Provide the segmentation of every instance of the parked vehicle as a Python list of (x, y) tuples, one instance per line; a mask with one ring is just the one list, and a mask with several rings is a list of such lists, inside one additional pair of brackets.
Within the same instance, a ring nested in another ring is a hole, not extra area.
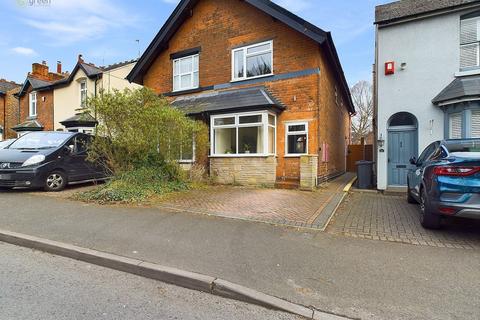
[(0, 150), (5, 148), (7, 147), (15, 141), (15, 139), (10, 139), (6, 140), (0, 141)]
[(6, 148), (0, 151), (0, 188), (4, 189), (17, 187), (28, 188), (42, 188), (48, 191), (61, 191), (69, 184), (100, 180), (105, 180), (106, 172), (100, 164), (87, 161), (87, 149), (93, 137), (82, 133), (60, 132), (32, 132), (22, 136)]
[(451, 216), (475, 219), (480, 219), (480, 139), (469, 139), (467, 140), (456, 140), (438, 141), (431, 144), (425, 149), (418, 159), (412, 158), (410, 162), (417, 167), (408, 173), (408, 203), (420, 203), (421, 213), (421, 223), (424, 228), (435, 229), (440, 227), (442, 217)]

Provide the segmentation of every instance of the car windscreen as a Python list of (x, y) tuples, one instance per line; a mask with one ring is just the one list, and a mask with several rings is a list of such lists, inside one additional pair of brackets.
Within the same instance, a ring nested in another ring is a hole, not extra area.
[(0, 149), (6, 148), (7, 146), (13, 142), (13, 140), (6, 140), (4, 141), (0, 141)]
[(461, 141), (449, 142), (445, 144), (445, 146), (450, 154), (453, 153), (473, 153), (480, 152), (480, 140), (464, 140), (466, 141)]
[(45, 149), (56, 148), (63, 144), (63, 143), (72, 136), (70, 134), (49, 132), (37, 132), (35, 133), (30, 133), (23, 136), (16, 140), (13, 144), (8, 147), (10, 149), (18, 149), (22, 150), (39, 149)]

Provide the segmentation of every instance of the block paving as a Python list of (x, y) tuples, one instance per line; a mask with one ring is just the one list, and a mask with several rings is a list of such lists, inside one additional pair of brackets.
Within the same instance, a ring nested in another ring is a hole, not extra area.
[(203, 190), (196, 190), (172, 195), (159, 205), (160, 208), (239, 219), (264, 222), (289, 226), (319, 229), (324, 228), (323, 221), (320, 216), (330, 214), (325, 209), (338, 193), (343, 192), (343, 187), (351, 180), (352, 175), (347, 174), (324, 185), (314, 192), (276, 189), (264, 189), (228, 186), (216, 186), (207, 188)]
[(408, 204), (404, 196), (383, 195), (378, 193), (368, 193), (356, 191), (349, 194), (341, 204), (326, 230), (328, 232), (358, 238), (396, 242), (418, 245), (447, 248), (474, 249), (480, 249), (480, 221), (455, 218), (445, 219), (442, 230), (426, 230), (419, 224), (419, 205)]

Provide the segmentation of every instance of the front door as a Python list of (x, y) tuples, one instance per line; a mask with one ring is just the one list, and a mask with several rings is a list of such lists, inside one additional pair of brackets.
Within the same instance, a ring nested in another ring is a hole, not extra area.
[(416, 130), (408, 130), (404, 131), (390, 131), (388, 137), (388, 182), (389, 186), (407, 186), (407, 178), (408, 172), (411, 167), (409, 160), (413, 157), (417, 157), (417, 135)]

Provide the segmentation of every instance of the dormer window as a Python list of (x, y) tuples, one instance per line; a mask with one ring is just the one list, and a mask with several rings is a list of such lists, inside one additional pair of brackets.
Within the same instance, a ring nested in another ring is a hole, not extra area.
[(80, 106), (81, 108), (85, 108), (87, 103), (87, 92), (88, 94), (87, 85), (87, 81), (84, 79), (79, 82), (80, 96)]
[(461, 18), (460, 29), (460, 68), (462, 71), (480, 68), (480, 13), (476, 13), (467, 15)]
[(37, 93), (35, 92), (31, 92), (29, 95), (29, 115), (30, 117), (34, 117), (37, 116)]
[(273, 41), (269, 41), (260, 43), (239, 48), (232, 50), (232, 81), (238, 81), (273, 75)]
[(195, 89), (199, 87), (199, 54), (189, 56), (180, 58), (173, 60), (173, 91), (181, 91)]

